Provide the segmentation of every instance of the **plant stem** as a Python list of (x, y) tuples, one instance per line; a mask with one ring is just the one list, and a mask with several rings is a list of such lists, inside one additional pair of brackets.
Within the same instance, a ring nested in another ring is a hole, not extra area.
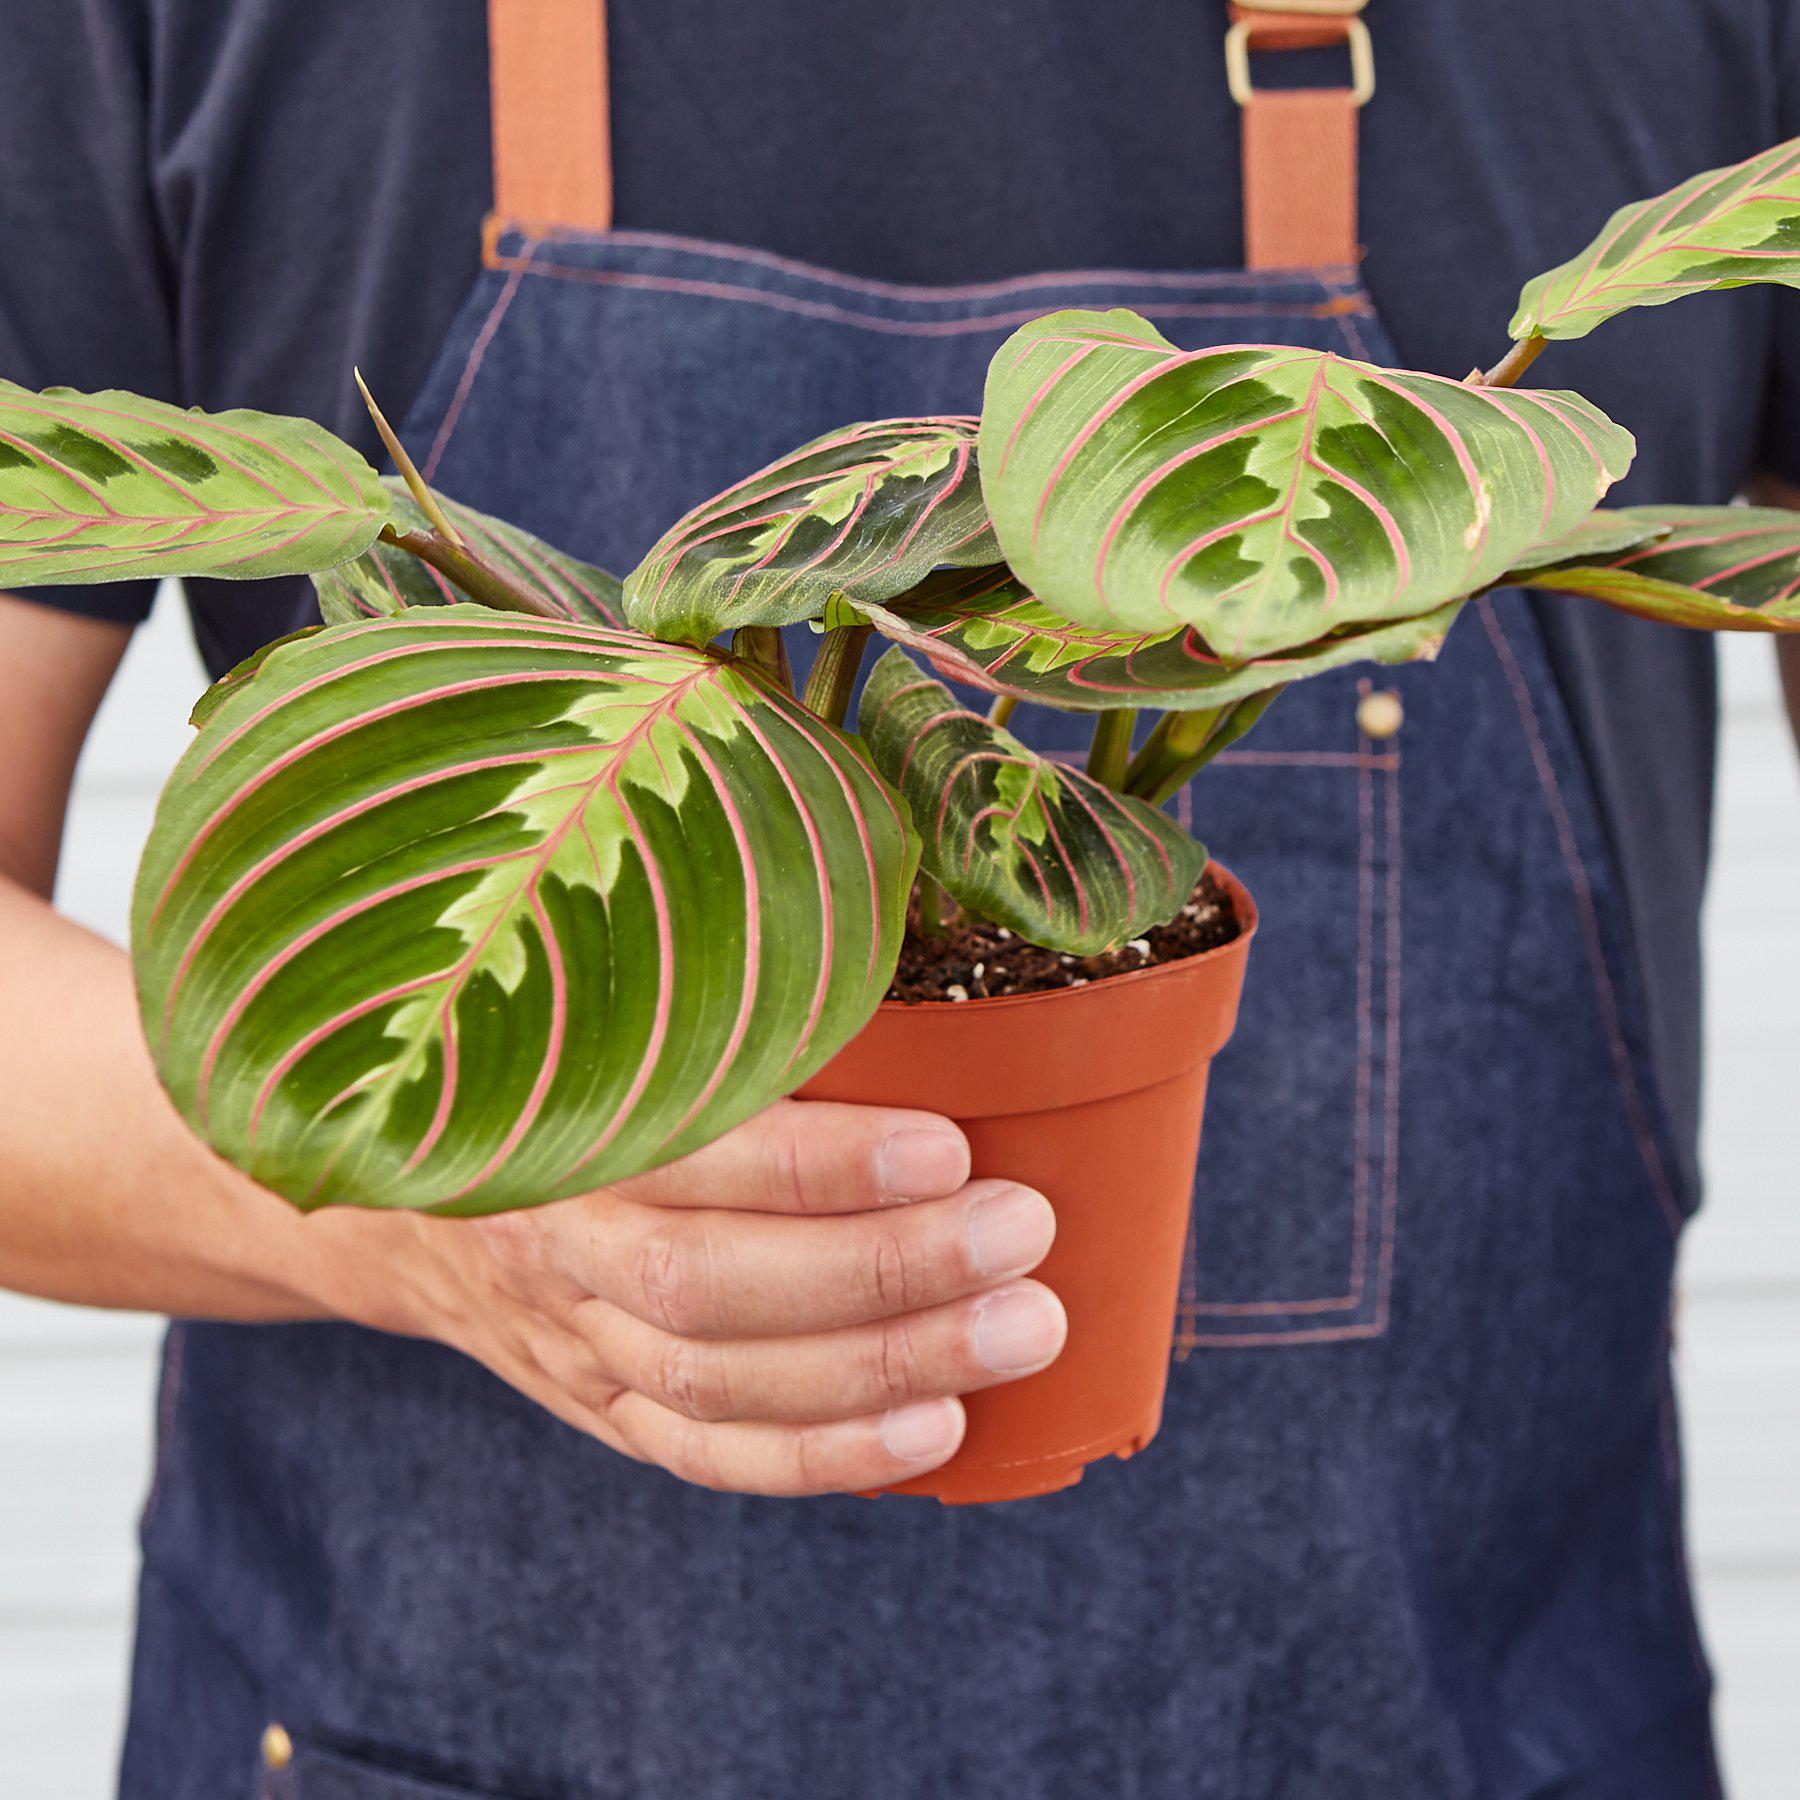
[(1018, 697), (1010, 694), (1003, 694), (995, 697), (988, 714), (988, 722), (997, 727), (1004, 727), (1012, 716), (1018, 704)]
[(826, 633), (808, 678), (801, 702), (805, 708), (834, 726), (843, 724), (872, 627), (865, 625), (835, 627)]
[(517, 583), (470, 549), (410, 458), (357, 370), (355, 380), (382, 440), (408, 488), (433, 528), (428, 531), (396, 531), (392, 525), (384, 526), (379, 535), (381, 540), (411, 553), (446, 577), (472, 599), (494, 608), (561, 620), (567, 616), (545, 597)]
[(464, 541), (416, 467), (374, 399), (358, 368), (353, 371), (355, 381), (380, 437), (412, 495), (436, 531), (453, 546), (464, 547)]
[(1141, 796), (1154, 806), (1160, 806), (1185, 786), (1212, 757), (1213, 751), (1209, 748), (1202, 748), (1184, 760), (1171, 765), (1153, 786)]
[(1160, 806), (1190, 781), (1210, 761), (1249, 732), (1289, 684), (1282, 684), (1203, 714), (1191, 713), (1172, 715), (1176, 722), (1165, 737), (1157, 763), (1143, 771), (1139, 782), (1128, 784), (1127, 791)]
[(918, 916), (921, 933), (931, 938), (944, 936), (944, 891), (936, 880), (921, 869), (918, 878)]
[(790, 695), (794, 692), (791, 665), (782, 633), (778, 628), (763, 626), (738, 628), (733, 634), (731, 645), (732, 654), (763, 669)]
[(1492, 387), (1513, 387), (1546, 346), (1548, 340), (1537, 334), (1514, 343), (1502, 360), (1480, 377), (1474, 385)]
[(1100, 713), (1096, 720), (1086, 767), (1088, 774), (1115, 791), (1123, 790), (1131, 757), (1131, 743), (1137, 715), (1135, 708), (1118, 708)]
[(1172, 772), (1184, 766), (1201, 751), (1226, 708), (1164, 713), (1126, 770), (1122, 791), (1147, 798), (1166, 782)]
[(472, 599), (493, 608), (561, 620), (567, 617), (546, 597), (521, 586), (459, 542), (452, 542), (436, 531), (396, 532), (390, 525), (380, 532), (380, 540), (410, 553), (440, 573)]

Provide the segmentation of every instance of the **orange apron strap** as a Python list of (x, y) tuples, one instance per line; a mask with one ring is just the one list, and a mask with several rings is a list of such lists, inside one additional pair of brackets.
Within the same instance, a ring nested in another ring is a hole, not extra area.
[[(1373, 53), (1368, 30), (1359, 15), (1366, 0), (1234, 0), (1225, 49), (1230, 92), (1241, 108), (1245, 254), (1247, 268), (1289, 268), (1354, 263), (1359, 256), (1357, 198), (1357, 113), (1374, 89)], [(1353, 83), (1348, 88), (1259, 90), (1251, 83), (1249, 62), (1251, 50), (1286, 50), (1338, 44), (1348, 47)]]
[(495, 214), (504, 223), (542, 229), (609, 230), (612, 220), (612, 170), (605, 0), (488, 0)]
[[(1234, 0), (1225, 53), (1231, 93), (1241, 106), (1246, 264), (1254, 269), (1352, 263), (1358, 255), (1356, 187), (1357, 111), (1374, 90), (1372, 46), (1359, 14), (1366, 0)], [(502, 221), (542, 229), (608, 230), (612, 223), (611, 142), (605, 0), (489, 0), (495, 212)], [(1251, 49), (1289, 49), (1345, 43), (1353, 61), (1349, 88), (1258, 91), (1250, 81)]]

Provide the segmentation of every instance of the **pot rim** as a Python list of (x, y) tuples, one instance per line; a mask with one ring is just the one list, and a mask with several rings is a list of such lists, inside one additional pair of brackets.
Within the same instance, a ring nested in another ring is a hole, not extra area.
[(1097, 989), (1109, 991), (1129, 985), (1142, 985), (1192, 972), (1208, 962), (1245, 954), (1261, 922), (1256, 902), (1245, 884), (1225, 865), (1210, 857), (1204, 871), (1218, 879), (1231, 899), (1239, 929), (1231, 939), (1190, 956), (1106, 977), (1080, 988), (1062, 987), (955, 1002), (946, 1000), (916, 1001), (883, 999), (877, 1006), (877, 1014), (920, 1014), (941, 1010), (963, 1015), (1045, 1003), (1076, 994), (1090, 994)]

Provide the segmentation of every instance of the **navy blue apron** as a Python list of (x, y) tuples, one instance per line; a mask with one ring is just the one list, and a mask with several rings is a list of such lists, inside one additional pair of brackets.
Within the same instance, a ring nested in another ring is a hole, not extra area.
[[(1683, 1568), (1667, 1352), (1672, 1245), (1689, 1202), (1647, 1060), (1643, 1003), (1591, 787), (1526, 603), (1504, 594), (1471, 609), (1435, 667), (1374, 673), (1404, 712), (1398, 731), (1358, 671), (1300, 685), (1179, 803), (1258, 895), (1264, 917), (1238, 1035), (1214, 1073), (1164, 1428), (1150, 1451), (1052, 1498), (982, 1510), (905, 1500), (770, 1501), (697, 1490), (589, 1442), (450, 1349), (343, 1326), (176, 1326), (168, 1353), (122, 1792), (131, 1800), (1330, 1800), (1702, 1800), (1716, 1794), (1703, 1665)], [(853, 419), (977, 410), (987, 359), (1017, 324), (1057, 307), (1131, 306), (1183, 345), (1272, 340), (1395, 360), (1352, 266), (1175, 274), (1088, 270), (938, 289), (860, 279), (734, 245), (555, 223), (497, 220), (482, 272), (406, 430), (440, 488), (620, 571), (682, 510), (802, 440)], [(496, 85), (500, 122), (568, 103), (513, 62)], [(1073, 744), (1070, 722), (1039, 717), (1044, 743)]]

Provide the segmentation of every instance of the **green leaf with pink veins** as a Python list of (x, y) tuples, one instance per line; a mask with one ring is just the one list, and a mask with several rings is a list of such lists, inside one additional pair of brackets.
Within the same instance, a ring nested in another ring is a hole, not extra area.
[(1575, 527), (1630, 464), (1631, 436), (1576, 394), (1486, 389), (1285, 345), (1234, 345), (1184, 353), (1134, 313), (1056, 313), (1020, 328), (990, 363), (980, 441), (980, 479), (1006, 563), (1047, 608), (1074, 623), (1162, 637), (1190, 625), (1220, 660), (1239, 665), (1372, 625), (1426, 617), (1498, 580), (1520, 552)]
[(160, 1076), (186, 1119), (222, 1156), (304, 1209), (335, 1203), (475, 1214), (541, 1203), (593, 1188), (693, 1150), (801, 1084), (867, 1021), (892, 978), (918, 847), (903, 807), (852, 742), (733, 658), (595, 627), (453, 605), (316, 631), (268, 651), (213, 704), (163, 795), (136, 887), (132, 933), (143, 1020)]
[(885, 604), (868, 604), (861, 612), (884, 637), (928, 657), (946, 678), (992, 692), (1072, 711), (1101, 711), (1124, 707), (1170, 711), (1216, 709), (1315, 675), (1362, 662), (1393, 664), (1433, 659), (1463, 603), (1458, 601), (1425, 616), (1346, 631), (1312, 644), (1235, 664), (1218, 659), (1193, 627), (1152, 636), (1073, 623), (1052, 612), (1004, 568), (939, 571), (905, 595)]
[(962, 707), (946, 687), (924, 675), (900, 649), (890, 649), (874, 664), (859, 706), (859, 725), (875, 765), (906, 798), (923, 839), (922, 864), (961, 905), (1041, 946), (1075, 955), (1115, 948), (1176, 914), (1189, 897), (1206, 863), (1206, 850), (1163, 812), (1034, 752), (1002, 728)]
[(904, 592), (937, 567), (990, 564), (998, 558), (975, 467), (977, 420), (958, 416), (884, 420), (848, 426), (802, 446), (701, 504), (668, 529), (624, 582), (624, 610), (628, 624), (662, 639), (700, 643), (741, 626), (777, 626), (819, 619), (835, 601), (879, 601)]
[(1664, 623), (1698, 629), (1782, 633), (1800, 632), (1800, 513), (1783, 509), (1728, 506), (1650, 506), (1622, 509), (1615, 517), (1645, 534), (1642, 542), (1607, 554), (1589, 552), (1522, 573), (1522, 582), (1548, 591), (1590, 597), (1627, 612)]
[(1668, 526), (1639, 517), (1648, 509), (1618, 509), (1598, 508), (1571, 531), (1539, 543), (1515, 558), (1500, 585), (1527, 584), (1528, 572), (1557, 562), (1602, 560), (1650, 543), (1667, 534)]
[(1753, 285), (1800, 287), (1800, 138), (1778, 144), (1739, 163), (1699, 174), (1661, 195), (1618, 209), (1593, 241), (1572, 259), (1531, 280), (1525, 287), (1508, 331), (1515, 338), (1577, 339), (1626, 309), (1665, 304), (1692, 294)]
[(392, 500), (372, 467), (356, 451), (313, 422), (242, 410), (206, 414), (119, 392), (82, 393), (57, 387), (38, 393), (0, 381), (0, 587), (188, 576), (251, 578), (323, 571), (364, 551), (395, 512)]
[[(471, 551), (517, 586), (543, 599), (557, 618), (615, 627), (621, 624), (621, 584), (617, 578), (558, 549), (520, 528), (438, 494), (436, 501)], [(313, 577), (322, 616), (329, 625), (391, 615), (413, 607), (455, 604), (468, 599), (446, 577), (398, 545), (379, 540), (355, 560)], [(395, 532), (428, 531), (432, 525), (399, 476), (382, 478), (392, 504)]]

